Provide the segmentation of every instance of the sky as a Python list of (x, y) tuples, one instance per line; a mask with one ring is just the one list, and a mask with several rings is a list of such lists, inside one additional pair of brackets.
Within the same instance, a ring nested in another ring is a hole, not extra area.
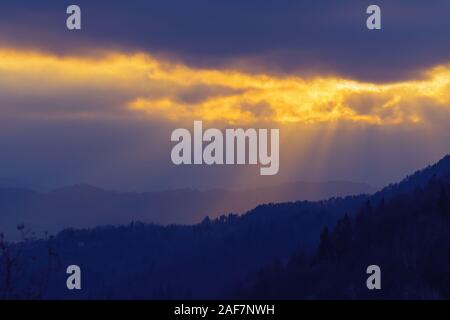
[[(2, 1), (0, 14), (0, 179), (15, 179), (31, 185), (51, 188), (78, 183), (87, 183), (106, 188), (122, 190), (157, 190), (171, 188), (251, 187), (295, 180), (319, 181), (347, 180), (383, 186), (438, 160), (450, 151), (450, 2), (438, 0), (433, 2), (412, 0), (377, 1), (382, 13), (382, 30), (367, 30), (366, 25), (368, 1), (243, 0), (85, 1)], [(280, 172), (275, 176), (260, 177), (258, 166), (174, 166), (170, 159), (172, 131), (177, 128), (192, 128), (193, 120), (202, 120), (204, 127), (225, 128), (280, 128)], [(82, 31), (69, 31), (66, 27), (66, 7), (71, 4), (79, 4), (82, 14)]]

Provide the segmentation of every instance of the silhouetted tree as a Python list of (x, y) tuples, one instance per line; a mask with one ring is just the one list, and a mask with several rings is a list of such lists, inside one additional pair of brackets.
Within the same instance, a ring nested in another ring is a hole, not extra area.
[(41, 299), (47, 287), (50, 274), (52, 270), (53, 260), (56, 254), (51, 245), (50, 238), (46, 232), (44, 240), (46, 244), (46, 268), (36, 275), (27, 267), (32, 266), (37, 261), (37, 256), (23, 253), (27, 249), (27, 245), (36, 240), (35, 235), (30, 230), (26, 229), (24, 224), (20, 224), (16, 227), (20, 235), (20, 241), (16, 243), (8, 242), (4, 234), (0, 232), (0, 299)]
[(334, 257), (334, 251), (329, 231), (328, 227), (325, 227), (321, 233), (320, 236), (320, 242), (318, 255), (318, 259), (320, 260), (324, 260), (333, 259)]
[(352, 223), (347, 213), (344, 217), (339, 220), (338, 221), (334, 230), (333, 236), (333, 240), (337, 257), (341, 256), (348, 251), (351, 244), (352, 238)]
[(439, 210), (442, 215), (447, 216), (448, 214), (448, 199), (445, 187), (442, 186), (439, 195), (438, 202), (438, 206)]

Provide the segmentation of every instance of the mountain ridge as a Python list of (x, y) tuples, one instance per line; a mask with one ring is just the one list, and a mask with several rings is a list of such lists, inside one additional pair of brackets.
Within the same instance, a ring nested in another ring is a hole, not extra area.
[(165, 225), (170, 224), (192, 224), (200, 222), (206, 216), (213, 218), (229, 212), (243, 213), (262, 203), (273, 202), (282, 202), (302, 200), (316, 200), (351, 194), (357, 194), (373, 192), (373, 188), (365, 184), (339, 181), (318, 183), (298, 182), (271, 187), (239, 191), (220, 189), (209, 190), (181, 189), (151, 192), (126, 192), (102, 189), (88, 184), (78, 184), (43, 192), (29, 189), (8, 189), (0, 188), (0, 224), (11, 231), (6, 234), (15, 233), (15, 226), (24, 223), (31, 229), (39, 233), (46, 231), (53, 233), (57, 232), (67, 227), (84, 228), (100, 225), (115, 225), (126, 224), (132, 221), (140, 221)]
[[(79, 298), (158, 299), (196, 299), (233, 298), (237, 284), (251, 283), (262, 267), (276, 261), (282, 266), (289, 261), (294, 253), (300, 251), (313, 256), (318, 247), (323, 247), (323, 229), (347, 230), (348, 220), (363, 221), (360, 216), (406, 204), (410, 201), (417, 201), (411, 210), (421, 219), (428, 218), (419, 211), (429, 208), (443, 208), (447, 206), (446, 195), (439, 179), (434, 183), (431, 178), (422, 190), (422, 178), (435, 175), (449, 177), (446, 157), (439, 165), (426, 167), (413, 179), (404, 179), (398, 185), (410, 184), (404, 189), (392, 187), (372, 196), (364, 195), (333, 198), (314, 202), (306, 201), (262, 204), (242, 215), (226, 214), (213, 219), (204, 218), (202, 222), (192, 225), (171, 225), (165, 226), (135, 222), (119, 226), (101, 226), (91, 229), (67, 228), (48, 240), (26, 242), (24, 265), (28, 266), (30, 278), (44, 271), (47, 262), (46, 253), (49, 247), (57, 254), (60, 266), (76, 263), (84, 268), (83, 279), (90, 286), (90, 291), (70, 292), (60, 285), (66, 281), (64, 269), (53, 271), (45, 298)], [(401, 217), (390, 211), (385, 211), (383, 215), (389, 223), (366, 221), (367, 230), (359, 232), (366, 237), (373, 238), (382, 243), (386, 232), (393, 233), (392, 222), (396, 226), (411, 213), (404, 209)], [(31, 263), (25, 263), (29, 257), (43, 257)], [(354, 244), (364, 249), (364, 242), (359, 241)], [(327, 269), (326, 275), (333, 275), (333, 271)], [(410, 230), (401, 228), (396, 231), (403, 232)], [(404, 194), (405, 189), (415, 191)], [(384, 196), (392, 198), (384, 202)], [(415, 236), (423, 233), (407, 233)], [(419, 197), (423, 192), (424, 202)], [(387, 248), (395, 247), (388, 243)], [(397, 251), (395, 256), (401, 256)]]

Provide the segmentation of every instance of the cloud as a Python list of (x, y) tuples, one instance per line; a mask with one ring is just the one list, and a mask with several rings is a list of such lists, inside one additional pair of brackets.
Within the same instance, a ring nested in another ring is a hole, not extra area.
[(0, 105), (0, 111), (4, 114), (21, 114), (29, 116), (62, 117), (99, 117), (144, 115), (155, 120), (183, 122), (199, 119), (225, 124), (298, 123), (315, 123), (345, 121), (373, 125), (385, 125), (427, 122), (427, 108), (450, 109), (450, 65), (438, 66), (426, 71), (419, 80), (409, 80), (383, 84), (364, 82), (337, 77), (319, 76), (312, 78), (302, 78), (295, 76), (279, 76), (224, 70), (202, 69), (162, 60), (147, 54), (128, 54), (117, 52), (106, 53), (95, 57), (85, 56), (62, 57), (43, 53), (6, 49), (0, 49), (0, 82), (3, 99)]
[(421, 72), (433, 66), (449, 63), (450, 51), (449, 33), (450, 27), (450, 3), (446, 0), (436, 0), (431, 7), (426, 0), (403, 0), (382, 2), (382, 31), (368, 31), (365, 25), (367, 7), (372, 2), (359, 0), (339, 1), (280, 0), (257, 1), (225, 0), (212, 1), (206, 0), (188, 1), (184, 0), (120, 1), (77, 0), (82, 9), (83, 29), (79, 32), (68, 32), (65, 27), (65, 11), (67, 3), (48, 0), (32, 1), (16, 0), (3, 4), (0, 13), (0, 41), (11, 46), (20, 46), (67, 54), (100, 49), (150, 53), (159, 56), (164, 56), (196, 68), (232, 68), (248, 72), (266, 72), (313, 76), (319, 74), (337, 75), (368, 82), (383, 82), (396, 81), (419, 76)]
[[(436, 160), (448, 151), (450, 107), (450, 65), (441, 65), (427, 69), (420, 77), (387, 83), (361, 81), (336, 75), (317, 75), (310, 77), (286, 74), (257, 73), (231, 69), (194, 67), (144, 52), (132, 53), (114, 50), (85, 54), (58, 55), (50, 52), (2, 46), (0, 53), (0, 143), (3, 151), (0, 161), (0, 176), (12, 177), (37, 185), (51, 186), (82, 182), (113, 188), (142, 190), (180, 187), (233, 186), (269, 184), (294, 179), (318, 180), (341, 179), (364, 181), (381, 185)], [(261, 179), (257, 169), (249, 167), (175, 167), (170, 160), (170, 132), (180, 126), (191, 128), (193, 119), (204, 120), (204, 126), (281, 127), (280, 174), (269, 181)]]

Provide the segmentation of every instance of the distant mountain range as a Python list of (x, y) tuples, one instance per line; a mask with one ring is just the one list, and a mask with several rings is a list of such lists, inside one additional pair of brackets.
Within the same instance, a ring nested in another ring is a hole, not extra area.
[[(372, 195), (363, 195), (317, 201), (302, 201), (260, 205), (242, 215), (222, 215), (215, 219), (205, 218), (198, 224), (164, 226), (137, 222), (116, 227), (104, 226), (91, 229), (66, 229), (53, 238), (12, 245), (13, 249), (22, 246), (22, 255), (19, 261), (21, 276), (10, 295), (22, 298), (34, 295), (41, 298), (83, 298), (118, 299), (142, 298), (149, 299), (230, 298), (236, 297), (257, 298), (367, 298), (374, 297), (397, 298), (413, 297), (420, 298), (450, 298), (450, 275), (448, 271), (450, 222), (450, 155), (435, 164), (415, 173), (397, 184), (389, 186)], [(365, 288), (366, 264), (382, 264), (384, 292), (368, 295)], [(92, 189), (78, 186), (54, 191), (49, 196), (56, 194), (63, 204), (72, 203), (75, 211), (78, 199), (91, 200)], [(65, 287), (65, 266), (77, 263), (83, 270), (83, 291), (68, 291)], [(30, 195), (15, 193), (17, 203)], [(115, 208), (114, 203), (104, 201), (104, 209)], [(109, 198), (109, 192), (93, 189)], [(45, 284), (36, 285), (40, 280), (45, 279)]]
[[(424, 297), (450, 297), (450, 283), (447, 284), (450, 223), (450, 172), (450, 157), (446, 156), (436, 164), (419, 171), (395, 185), (391, 185), (372, 195), (363, 195), (317, 201), (302, 201), (260, 205), (240, 216), (232, 214), (222, 215), (215, 219), (205, 218), (199, 224), (166, 226), (137, 222), (117, 227), (105, 226), (81, 230), (70, 228), (47, 240), (29, 240), (23, 244), (11, 244), (12, 251), (22, 247), (22, 254), (16, 264), (20, 266), (20, 277), (7, 296), (21, 298), (95, 298), (100, 299), (133, 298), (157, 299), (216, 298), (244, 297), (249, 298), (317, 298)], [(2, 193), (2, 204), (13, 197), (17, 212), (22, 212), (34, 197), (49, 197), (48, 207), (54, 213), (61, 209), (61, 224), (68, 212), (76, 215), (87, 203), (104, 212), (138, 212), (139, 206), (146, 203), (148, 194), (125, 194), (130, 197), (124, 202), (110, 200), (124, 194), (105, 191), (86, 186), (74, 186), (43, 194), (27, 191), (9, 190)], [(380, 263), (386, 272), (385, 294), (368, 294), (365, 288), (365, 264)], [(65, 287), (65, 266), (77, 263), (83, 270), (83, 291), (68, 291)], [(195, 194), (201, 199), (206, 193), (194, 191), (178, 191), (180, 195)], [(184, 203), (168, 196), (167, 201), (179, 201), (178, 207), (188, 209), (192, 202)], [(14, 207), (9, 207), (9, 212), (15, 213)], [(0, 280), (0, 297), (2, 293), (2, 284)], [(94, 216), (89, 223), (97, 221)]]
[(323, 183), (303, 182), (287, 183), (272, 187), (267, 187), (250, 190), (234, 191), (219, 189), (204, 191), (186, 189), (169, 191), (140, 193), (109, 191), (87, 185), (77, 185), (61, 188), (48, 192), (41, 192), (25, 188), (0, 188), (0, 228), (10, 237), (14, 237), (17, 224), (23, 223), (38, 234), (48, 231), (54, 233), (68, 227), (84, 228), (102, 225), (117, 225), (124, 224), (134, 221), (163, 224), (192, 224), (200, 222), (206, 215), (213, 218), (225, 213), (243, 213), (261, 203), (282, 202), (305, 200), (313, 201), (348, 195), (373, 193), (375, 189), (366, 184), (341, 181), (332, 181)]

